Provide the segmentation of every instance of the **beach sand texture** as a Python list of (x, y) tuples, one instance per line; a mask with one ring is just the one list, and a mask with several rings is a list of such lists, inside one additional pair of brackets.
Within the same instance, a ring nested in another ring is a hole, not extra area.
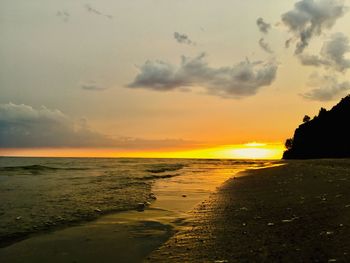
[[(119, 181), (123, 182), (127, 179), (133, 184), (145, 183), (143, 178), (154, 177), (160, 178), (148, 183), (152, 186), (152, 193), (156, 198), (143, 209), (138, 211), (134, 209), (116, 213), (111, 212), (102, 214), (90, 222), (82, 221), (75, 224), (64, 224), (25, 236), (20, 240), (9, 240), (10, 244), (0, 248), (0, 262), (47, 262), (47, 258), (52, 262), (106, 262), (142, 262), (147, 256), (170, 238), (176, 230), (181, 230), (186, 224), (188, 216), (187, 212), (192, 210), (197, 204), (206, 199), (224, 182), (238, 172), (243, 170), (269, 166), (279, 163), (278, 161), (194, 160), (98, 160), (93, 163), (89, 160), (75, 160), (74, 167), (88, 163), (90, 166), (103, 167), (102, 171), (105, 175), (106, 165), (113, 167), (112, 172), (107, 169), (107, 178), (100, 175), (101, 171), (93, 169), (78, 175), (83, 178), (78, 182), (79, 188), (88, 187), (90, 195), (88, 201), (99, 200), (101, 187), (106, 186), (108, 191), (111, 187), (115, 188)], [(60, 160), (63, 171), (55, 169), (51, 172), (46, 170), (34, 176), (30, 173), (19, 176), (5, 177), (9, 180), (19, 178), (21, 185), (25, 185), (35, 179), (45, 185), (49, 182), (47, 178), (54, 180), (61, 180), (61, 188), (70, 184), (72, 176), (77, 176), (76, 171), (72, 172), (68, 169), (72, 160)], [(114, 197), (106, 204), (111, 207), (120, 203), (127, 198), (133, 196), (139, 192), (139, 188), (129, 188), (123, 189), (119, 187), (119, 191), (108, 193)], [(17, 212), (21, 211), (22, 218), (17, 220), (14, 216), (10, 226), (19, 228), (26, 223), (25, 218), (30, 216), (18, 205)], [(137, 174), (130, 178), (119, 176), (115, 167), (123, 167), (123, 174), (130, 168), (130, 174)], [(50, 205), (54, 207), (52, 203), (46, 204), (46, 199), (42, 198), (42, 206), (37, 202), (33, 202), (35, 210)], [(189, 165), (176, 170), (173, 177), (168, 170), (174, 168), (174, 162), (177, 167), (179, 162)], [(97, 176), (103, 184), (94, 185), (94, 181), (89, 181)], [(71, 206), (72, 210), (79, 209), (80, 202), (76, 202), (76, 205)], [(17, 202), (23, 201), (23, 195), (17, 195)], [(43, 195), (51, 192), (44, 189), (40, 188)], [(156, 169), (154, 174), (150, 175), (149, 168)], [(13, 200), (8, 199), (8, 203), (14, 205)], [(50, 211), (61, 214), (61, 210)], [(124, 192), (132, 196), (120, 195)], [(12, 217), (2, 216), (8, 220)], [(69, 163), (68, 167), (63, 165), (67, 162)], [(6, 185), (10, 185), (12, 181), (8, 181)], [(50, 162), (59, 160), (44, 160)], [(29, 195), (25, 200), (31, 200)], [(145, 195), (149, 195), (146, 190)]]
[(179, 194), (171, 194), (166, 182), (159, 181), (154, 189), (159, 198), (155, 204), (168, 207), (170, 202), (178, 213), (157, 208), (152, 206), (144, 212), (130, 211), (103, 216), (99, 220), (73, 227), (36, 236), (10, 246), (0, 249), (0, 262), (45, 262), (49, 258), (51, 262), (218, 262), (349, 262), (350, 244), (350, 160), (310, 160), (308, 161), (290, 161), (281, 166), (246, 171), (238, 174), (224, 183), (221, 187), (208, 198), (202, 202), (189, 213), (183, 214), (179, 211), (188, 210), (198, 199), (189, 197), (184, 198)]
[(310, 161), (292, 161), (283, 166), (249, 171), (245, 172), (246, 176), (233, 178), (226, 182), (217, 193), (213, 194), (209, 200), (202, 203), (192, 212), (193, 216), (186, 229), (179, 232), (161, 247), (152, 253), (148, 258), (148, 262), (350, 262), (350, 160), (312, 160)]

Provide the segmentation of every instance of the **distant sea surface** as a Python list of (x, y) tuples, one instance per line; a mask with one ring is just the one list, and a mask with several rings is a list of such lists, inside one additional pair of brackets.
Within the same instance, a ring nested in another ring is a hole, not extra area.
[(262, 167), (271, 165), (275, 161), (178, 159), (137, 159), (115, 158), (111, 159), (95, 158), (22, 158), (0, 157), (0, 247), (31, 234), (94, 219), (103, 214), (137, 209), (138, 203), (152, 202), (152, 185), (159, 180), (171, 180), (180, 188), (184, 187), (206, 192), (212, 191), (211, 186), (218, 182), (223, 182), (239, 170)]

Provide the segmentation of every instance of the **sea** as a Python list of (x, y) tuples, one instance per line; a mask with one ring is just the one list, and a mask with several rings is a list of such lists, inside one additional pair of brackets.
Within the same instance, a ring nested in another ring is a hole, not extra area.
[(34, 158), (0, 157), (0, 247), (4, 247), (34, 234), (74, 225), (93, 220), (107, 214), (140, 209), (140, 205), (144, 204), (146, 208), (157, 200), (157, 193), (163, 193), (163, 196), (180, 195), (184, 197), (191, 197), (196, 201), (189, 206), (181, 209), (189, 210), (204, 196), (208, 195), (226, 180), (243, 170), (260, 168), (270, 166), (278, 163), (278, 161), (258, 160), (228, 160), (206, 159), (153, 159), (131, 158)]

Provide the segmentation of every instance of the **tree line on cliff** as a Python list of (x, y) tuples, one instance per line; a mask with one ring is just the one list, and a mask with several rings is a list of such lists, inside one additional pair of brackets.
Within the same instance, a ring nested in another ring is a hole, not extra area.
[(348, 95), (329, 111), (323, 108), (320, 109), (319, 114), (312, 119), (306, 115), (303, 120), (303, 123), (296, 129), (293, 137), (286, 140), (285, 145), (287, 149), (284, 153), (283, 158), (286, 159), (305, 159), (328, 158), (346, 158), (350, 157), (350, 95)]

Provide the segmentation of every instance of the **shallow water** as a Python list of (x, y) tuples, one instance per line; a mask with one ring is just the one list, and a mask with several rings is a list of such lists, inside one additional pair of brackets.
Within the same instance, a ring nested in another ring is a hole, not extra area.
[(176, 196), (182, 195), (186, 196), (185, 202), (175, 202), (181, 207), (172, 207), (181, 213), (191, 208), (203, 195), (212, 192), (219, 183), (224, 181), (238, 170), (261, 167), (272, 163), (267, 161), (217, 160), (161, 159), (110, 159), (78, 158), (8, 158), (2, 157), (0, 163), (0, 244), (5, 245), (10, 241), (18, 238), (22, 238), (29, 234), (72, 224), (96, 218), (103, 214), (115, 211), (123, 211), (134, 210), (140, 202), (153, 201), (150, 195), (153, 186), (155, 192), (163, 195), (162, 202), (157, 205), (169, 207), (169, 202)]

